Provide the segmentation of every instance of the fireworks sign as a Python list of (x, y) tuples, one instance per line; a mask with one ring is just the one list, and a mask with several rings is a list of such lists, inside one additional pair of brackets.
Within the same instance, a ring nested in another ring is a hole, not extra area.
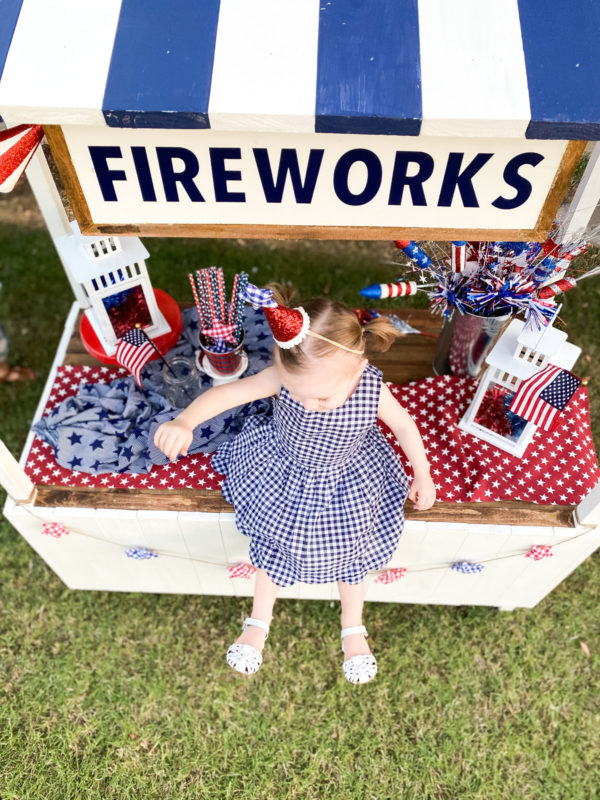
[[(420, 239), (453, 239), (460, 230), (465, 238), (544, 238), (549, 226), (576, 163), (579, 144), (553, 140), (496, 139), (355, 135), (312, 133), (299, 134), (228, 132), (209, 130), (171, 130), (100, 128), (81, 126), (66, 126), (47, 131), (82, 229), (88, 232), (124, 231), (163, 235), (181, 235), (182, 231), (229, 235), (298, 237), (300, 228), (311, 227), (311, 236), (339, 236), (343, 227), (347, 238), (402, 238), (402, 231)], [(495, 236), (482, 237), (483, 231), (495, 232)]]

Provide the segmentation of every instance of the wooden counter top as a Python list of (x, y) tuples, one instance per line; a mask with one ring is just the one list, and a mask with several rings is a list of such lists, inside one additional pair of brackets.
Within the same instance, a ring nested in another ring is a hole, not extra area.
[[(223, 498), (218, 490), (174, 490), (108, 489), (38, 485), (35, 505), (41, 507), (73, 506), (77, 507), (172, 511), (232, 512), (233, 508)], [(496, 502), (458, 503), (436, 503), (434, 507), (426, 512), (415, 511), (409, 501), (405, 508), (406, 518), (431, 522), (450, 522), (544, 526), (572, 526), (572, 506), (547, 506), (515, 501)], [(441, 318), (430, 314), (429, 309), (398, 309), (393, 312), (426, 335), (410, 334), (402, 337), (386, 352), (371, 358), (371, 363), (383, 371), (384, 380), (399, 384), (422, 379), (433, 374), (431, 366), (436, 347), (436, 338), (441, 327)], [(96, 366), (100, 363), (86, 351), (79, 335), (79, 316), (62, 364), (69, 365), (85, 365)], [(182, 308), (190, 307), (191, 303), (180, 303)]]

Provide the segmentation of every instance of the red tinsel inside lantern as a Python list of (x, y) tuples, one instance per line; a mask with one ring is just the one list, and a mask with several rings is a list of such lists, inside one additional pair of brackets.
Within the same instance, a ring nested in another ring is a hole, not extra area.
[(138, 285), (128, 289), (114, 294), (103, 299), (103, 303), (106, 309), (115, 334), (119, 338), (139, 324), (143, 327), (151, 325), (152, 319), (144, 295), (142, 287)]
[(493, 385), (487, 391), (482, 400), (474, 422), (504, 437), (509, 437), (511, 434), (511, 426), (507, 416), (505, 399), (509, 393), (506, 389), (497, 385)]

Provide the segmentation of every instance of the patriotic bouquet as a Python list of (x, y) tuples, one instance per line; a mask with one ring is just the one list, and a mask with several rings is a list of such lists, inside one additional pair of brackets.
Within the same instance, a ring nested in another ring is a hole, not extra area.
[(201, 334), (204, 338), (203, 345), (205, 350), (222, 354), (235, 350), (241, 343), (243, 336), (243, 318), (244, 296), (249, 276), (244, 272), (235, 275), (230, 303), (225, 302), (225, 284), (222, 268), (213, 266), (188, 274), (200, 322)]
[(587, 241), (582, 240), (561, 244), (558, 228), (543, 242), (452, 242), (450, 253), (436, 242), (427, 243), (435, 250), (431, 256), (418, 243), (411, 241), (396, 241), (395, 245), (408, 258), (408, 262), (398, 264), (411, 272), (393, 283), (372, 285), (362, 290), (360, 294), (372, 298), (382, 298), (412, 295), (425, 290), (431, 301), (432, 311), (449, 317), (455, 308), (459, 314), (468, 313), (484, 317), (494, 317), (522, 314), (527, 325), (539, 330), (553, 321), (558, 310), (555, 300), (556, 296), (573, 288), (583, 279), (600, 273), (600, 266), (577, 275), (573, 267), (573, 258), (588, 251)]

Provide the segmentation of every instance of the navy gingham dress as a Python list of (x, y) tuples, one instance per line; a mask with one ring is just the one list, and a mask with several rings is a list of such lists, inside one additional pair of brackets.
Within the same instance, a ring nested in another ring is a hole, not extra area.
[(265, 569), (272, 581), (282, 587), (298, 582), (325, 584), (339, 579), (351, 584), (361, 583), (368, 571), (381, 568), (389, 561), (397, 545), (404, 523), (403, 505), (410, 485), (402, 464), (376, 424), (382, 372), (368, 363), (353, 394), (338, 408), (325, 411), (307, 411), (282, 387), (271, 417), (258, 416), (249, 418), (241, 433), (219, 447), (212, 459), (213, 469), (227, 477), (222, 486), (223, 497), (234, 506), (238, 530), (250, 538), (249, 557), (255, 567)]

